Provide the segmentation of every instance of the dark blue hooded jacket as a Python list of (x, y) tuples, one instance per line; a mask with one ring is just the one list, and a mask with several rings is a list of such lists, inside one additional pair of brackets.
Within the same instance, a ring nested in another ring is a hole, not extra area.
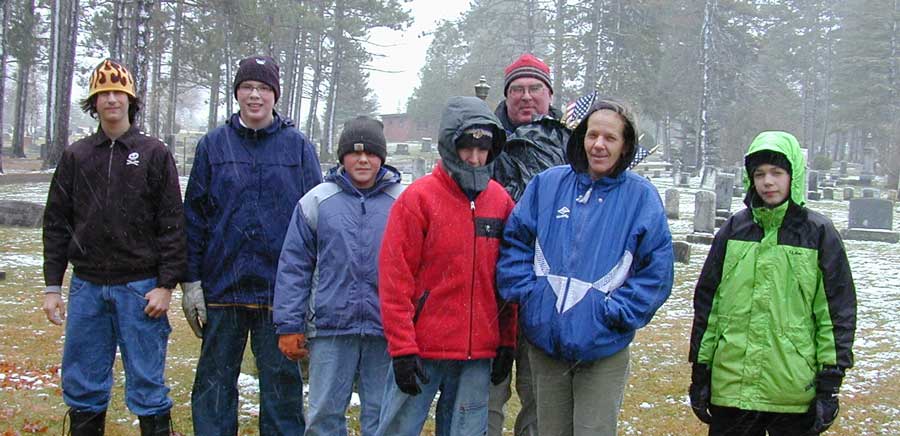
[(188, 241), (188, 264), (187, 281), (202, 281), (206, 303), (212, 306), (233, 304), (263, 307), (271, 306), (278, 259), (294, 206), (300, 198), (322, 180), (320, 165), (312, 144), (287, 120), (276, 113), (273, 123), (264, 129), (254, 130), (242, 126), (237, 112), (223, 125), (206, 134), (199, 142), (185, 196), (185, 212)]

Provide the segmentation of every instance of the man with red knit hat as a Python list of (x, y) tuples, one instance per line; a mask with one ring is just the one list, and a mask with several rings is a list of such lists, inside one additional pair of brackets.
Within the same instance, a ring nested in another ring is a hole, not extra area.
[[(504, 98), (495, 109), (495, 113), (507, 132), (507, 146), (495, 162), (493, 178), (503, 186), (516, 202), (521, 197), (526, 186), (533, 176), (550, 167), (565, 164), (565, 148), (571, 132), (561, 121), (562, 112), (551, 105), (553, 90), (549, 67), (543, 61), (531, 54), (521, 55), (505, 68)], [(524, 337), (519, 336), (517, 349), (500, 350), (494, 364), (498, 367), (516, 365), (516, 389), (522, 407), (515, 420), (514, 435), (537, 435), (537, 416), (527, 351), (530, 345)], [(510, 377), (498, 384), (491, 386), (489, 409), (489, 423), (488, 436), (498, 436), (502, 434), (505, 404), (511, 396)]]

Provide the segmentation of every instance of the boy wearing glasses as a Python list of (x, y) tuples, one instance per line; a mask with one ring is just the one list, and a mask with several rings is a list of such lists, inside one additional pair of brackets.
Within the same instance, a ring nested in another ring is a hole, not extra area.
[(241, 60), (234, 82), (234, 94), (240, 109), (223, 125), (206, 134), (198, 144), (185, 196), (188, 245), (187, 281), (182, 283), (184, 312), (191, 327), (203, 341), (192, 393), (193, 432), (198, 435), (237, 435), (238, 377), (248, 334), (259, 373), (260, 395), (259, 427), (261, 435), (303, 435), (305, 427), (302, 399), (302, 382), (299, 366), (281, 354), (272, 318), (272, 305), (277, 264), (287, 228), (297, 201), (308, 191), (322, 181), (319, 162), (313, 147), (291, 121), (281, 117), (273, 108), (279, 97), (279, 68), (271, 57), (254, 56)]

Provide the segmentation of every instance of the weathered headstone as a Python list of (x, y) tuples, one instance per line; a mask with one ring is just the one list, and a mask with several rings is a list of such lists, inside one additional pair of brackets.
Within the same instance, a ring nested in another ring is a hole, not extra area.
[(431, 152), (433, 147), (432, 148), (431, 138), (422, 138), (422, 144), (421, 149), (422, 153)]
[(414, 181), (426, 174), (426, 163), (424, 158), (419, 157), (413, 161), (412, 178)]
[(5, 280), (6, 278), (6, 272), (2, 271), (0, 271), (0, 281)]
[(808, 191), (807, 196), (808, 200), (817, 201), (821, 199), (821, 193), (817, 191)]
[(409, 145), (406, 143), (398, 143), (396, 146), (395, 154), (398, 155), (409, 155)]
[(0, 200), (0, 225), (7, 226), (40, 228), (44, 210), (44, 206), (39, 204), (25, 201), (11, 200)]
[(716, 202), (716, 210), (722, 210), (730, 212), (731, 208), (732, 197), (734, 186), (734, 175), (726, 173), (719, 173), (716, 178), (715, 184)]
[(845, 187), (843, 190), (843, 200), (848, 201), (852, 200), (854, 198), (855, 192), (854, 188), (850, 187)]
[(900, 233), (892, 231), (893, 219), (893, 201), (876, 198), (861, 198), (850, 201), (848, 220), (848, 228), (842, 232), (844, 238), (854, 240), (878, 241), (895, 243), (900, 241)]
[(693, 220), (693, 233), (687, 236), (688, 242), (697, 243), (711, 244), (715, 230), (715, 213), (716, 195), (713, 191), (700, 190), (695, 193), (695, 212)]
[(680, 172), (679, 175), (678, 186), (683, 187), (688, 187), (690, 184), (690, 174), (686, 172)]
[(847, 162), (845, 161), (841, 161), (839, 165), (839, 175), (842, 177), (846, 177), (848, 173), (848, 169)]
[(742, 185), (734, 188), (732, 195), (733, 197), (742, 198), (744, 197), (744, 193)]
[(676, 263), (677, 262), (686, 264), (689, 263), (691, 250), (689, 242), (681, 241), (673, 241), (673, 246)]
[(862, 197), (865, 198), (877, 198), (878, 196), (877, 190), (873, 188), (864, 188), (862, 193), (863, 193)]
[(678, 190), (673, 188), (665, 190), (665, 209), (667, 218), (676, 220), (679, 219), (679, 206), (680, 194)]
[(832, 188), (823, 188), (822, 193), (823, 199), (826, 200), (834, 200), (834, 189)]
[(887, 191), (887, 199), (891, 201), (896, 202), (898, 201), (898, 190), (897, 190), (892, 189)]
[(818, 191), (819, 187), (819, 173), (815, 171), (809, 171), (807, 179), (808, 184), (807, 189), (809, 192), (813, 192)]

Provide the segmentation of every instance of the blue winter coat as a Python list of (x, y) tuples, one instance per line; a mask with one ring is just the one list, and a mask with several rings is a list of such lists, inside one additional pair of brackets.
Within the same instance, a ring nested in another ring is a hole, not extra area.
[(313, 145), (287, 120), (276, 114), (273, 123), (268, 128), (253, 130), (241, 125), (237, 113), (226, 124), (207, 133), (199, 142), (185, 195), (185, 212), (188, 243), (188, 266), (187, 281), (202, 281), (206, 303), (213, 306), (233, 304), (266, 307), (271, 305), (278, 259), (294, 206), (305, 193), (322, 181), (321, 169)]
[(374, 187), (366, 192), (361, 192), (355, 188), (342, 168), (336, 167), (330, 170), (323, 183), (304, 195), (295, 208), (280, 257), (275, 292), (273, 316), (277, 334), (304, 333), (309, 337), (354, 334), (383, 336), (378, 293), (378, 255), (390, 208), (403, 189), (399, 172), (391, 166), (383, 166)]
[(670, 294), (673, 282), (673, 255), (670, 231), (658, 192), (648, 181), (628, 171), (593, 181), (586, 172), (575, 172), (571, 166), (557, 166), (538, 174), (529, 184), (506, 224), (497, 274), (499, 292), (505, 300), (520, 303), (520, 325), (529, 341), (552, 357), (568, 361), (593, 361), (617, 353), (631, 342), (637, 329), (647, 324)]

